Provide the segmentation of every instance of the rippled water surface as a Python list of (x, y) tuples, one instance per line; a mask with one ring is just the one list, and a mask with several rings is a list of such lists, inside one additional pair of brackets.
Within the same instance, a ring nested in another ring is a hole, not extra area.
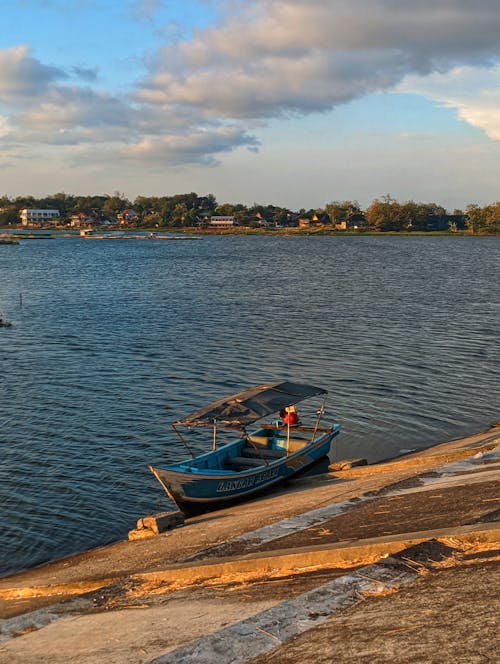
[(192, 241), (96, 241), (74, 238), (23, 241), (17, 246), (0, 246), (0, 311), (15, 325), (0, 329), (0, 506), (0, 575), (126, 536), (138, 517), (170, 506), (146, 465), (181, 459), (185, 455), (167, 426), (170, 421), (211, 400), (253, 384), (286, 378), (320, 385), (330, 390), (329, 417), (343, 424), (330, 458), (363, 456), (372, 461), (483, 429), (499, 418), (500, 238), (422, 237), (215, 237)]

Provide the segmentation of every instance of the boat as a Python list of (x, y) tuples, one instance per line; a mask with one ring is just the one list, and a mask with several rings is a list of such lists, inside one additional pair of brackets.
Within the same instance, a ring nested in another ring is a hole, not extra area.
[[(187, 515), (249, 497), (293, 476), (328, 454), (332, 441), (340, 432), (340, 424), (326, 425), (323, 421), (327, 393), (325, 389), (304, 384), (284, 381), (279, 383), (258, 385), (216, 401), (174, 422), (172, 426), (190, 454), (189, 459), (160, 468), (151, 466), (149, 468), (172, 501)], [(211, 430), (210, 450), (195, 456), (180, 427), (192, 428), (203, 427)], [(309, 414), (305, 422), (302, 418), (295, 424), (284, 415), (285, 410), (294, 413), (296, 404), (317, 396), (321, 401), (319, 407), (305, 409)], [(239, 437), (221, 445), (222, 431), (239, 432)], [(280, 412), (283, 417), (269, 421), (262, 420)], [(246, 429), (251, 425), (257, 427), (250, 432)]]
[(10, 321), (4, 320), (1, 314), (0, 315), (0, 327), (12, 327), (12, 323)]

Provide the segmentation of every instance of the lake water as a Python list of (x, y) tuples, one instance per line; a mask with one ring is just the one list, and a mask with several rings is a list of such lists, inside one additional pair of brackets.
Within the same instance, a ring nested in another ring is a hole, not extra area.
[(192, 409), (253, 384), (284, 379), (313, 383), (330, 390), (328, 417), (344, 426), (332, 449), (331, 459), (361, 456), (373, 461), (481, 430), (499, 418), (500, 237), (306, 237), (218, 236), (189, 241), (103, 241), (67, 238), (22, 241), (19, 246), (0, 246), (0, 311), (15, 325), (0, 329), (0, 509), (0, 574), (5, 574), (124, 537), (140, 516), (171, 507), (147, 466), (181, 459), (186, 455), (167, 424)]

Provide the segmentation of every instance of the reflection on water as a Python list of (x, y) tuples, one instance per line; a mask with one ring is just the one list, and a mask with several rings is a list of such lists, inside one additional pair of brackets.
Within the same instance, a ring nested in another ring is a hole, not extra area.
[(27, 242), (0, 248), (0, 309), (15, 326), (0, 330), (0, 435), (1, 439), (0, 490), (2, 529), (0, 536), (0, 573), (4, 574), (125, 536), (140, 515), (168, 508), (168, 502), (146, 466), (180, 459), (185, 452), (167, 426), (170, 421), (211, 400), (253, 384), (283, 379), (311, 382), (330, 390), (328, 417), (343, 423), (343, 433), (335, 440), (332, 459), (362, 455), (372, 461), (476, 431), (499, 418), (499, 238), (395, 237), (207, 237), (198, 242), (103, 242), (73, 238)]

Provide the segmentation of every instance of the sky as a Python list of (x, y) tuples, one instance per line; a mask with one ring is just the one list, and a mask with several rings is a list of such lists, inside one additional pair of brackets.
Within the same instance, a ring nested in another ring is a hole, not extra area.
[(451, 211), (471, 203), (486, 204), (499, 200), (500, 130), (500, 1), (494, 0), (124, 0), (0, 0), (0, 196), (123, 193), (132, 200), (137, 196), (168, 196), (178, 193), (214, 194), (219, 202), (275, 204), (293, 209), (321, 207), (334, 200), (357, 200), (363, 207), (386, 193), (401, 201), (437, 202)]

